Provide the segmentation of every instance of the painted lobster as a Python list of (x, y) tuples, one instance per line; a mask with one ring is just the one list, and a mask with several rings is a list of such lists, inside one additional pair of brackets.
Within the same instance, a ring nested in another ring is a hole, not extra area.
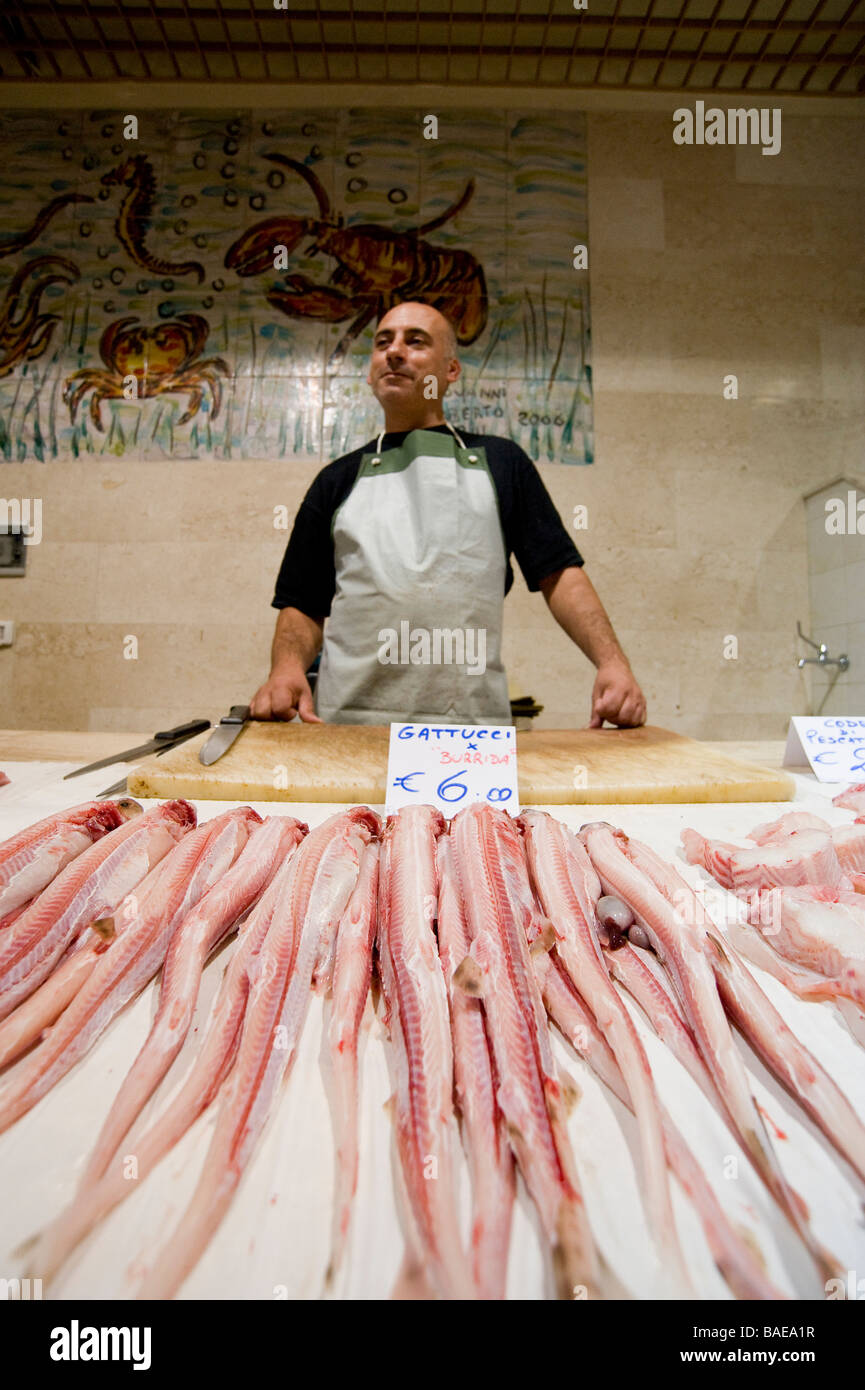
[(259, 222), (240, 236), (227, 251), (224, 265), (245, 277), (274, 270), (274, 248), (282, 244), (289, 254), (308, 238), (312, 243), (306, 254), (323, 252), (339, 262), (326, 284), (314, 281), (298, 273), (286, 276), (286, 288), (272, 287), (265, 296), (272, 306), (289, 316), (332, 322), (352, 321), (331, 356), (331, 363), (341, 358), (365, 327), (398, 302), (417, 299), (441, 310), (453, 323), (459, 344), (475, 342), (485, 327), (488, 309), (486, 284), (482, 265), (469, 252), (434, 246), (423, 239), (425, 235), (448, 222), (468, 204), (474, 193), (474, 179), (470, 179), (459, 199), (438, 216), (415, 229), (397, 233), (377, 224), (358, 224), (346, 227), (342, 214), (333, 214), (327, 194), (313, 170), (293, 159), (274, 152), (266, 158), (294, 170), (315, 194), (319, 218), (273, 217)]

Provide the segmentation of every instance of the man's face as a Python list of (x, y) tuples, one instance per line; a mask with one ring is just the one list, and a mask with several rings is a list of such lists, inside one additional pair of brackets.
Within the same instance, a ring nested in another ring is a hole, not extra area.
[[(431, 306), (414, 303), (403, 303), (390, 310), (381, 320), (376, 330), (368, 380), (377, 399), (384, 408), (428, 409), (433, 400), (442, 400), (449, 384), (457, 379), (460, 373), (460, 365), (453, 353), (449, 326), (441, 314)], [(436, 380), (436, 396), (430, 389), (429, 377)]]

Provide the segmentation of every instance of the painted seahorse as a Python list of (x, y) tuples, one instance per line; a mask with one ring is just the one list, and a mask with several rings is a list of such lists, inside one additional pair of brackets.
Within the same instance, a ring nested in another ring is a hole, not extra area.
[(49, 285), (61, 283), (72, 285), (79, 277), (78, 267), (64, 257), (53, 255), (43, 255), (28, 262), (15, 273), (8, 285), (0, 309), (0, 378), (8, 376), (20, 362), (38, 359), (48, 348), (55, 324), (61, 317), (57, 314), (39, 312), (41, 296)]
[(144, 240), (150, 225), (152, 209), (156, 193), (156, 181), (148, 156), (138, 154), (131, 157), (102, 177), (101, 182), (105, 186), (124, 185), (128, 190), (122, 201), (115, 223), (115, 230), (126, 251), (137, 265), (156, 274), (177, 276), (195, 272), (200, 284), (206, 272), (199, 261), (172, 262), (155, 257), (145, 247)]
[(75, 203), (91, 203), (95, 201), (90, 195), (76, 193), (64, 193), (54, 198), (42, 208), (29, 228), (19, 233), (0, 238), (0, 257), (4, 257), (18, 252), (35, 241), (50, 221), (62, 207)]

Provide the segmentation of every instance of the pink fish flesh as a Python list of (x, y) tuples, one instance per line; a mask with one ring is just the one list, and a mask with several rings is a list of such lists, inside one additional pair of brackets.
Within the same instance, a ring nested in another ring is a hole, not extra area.
[(183, 1218), (142, 1282), (138, 1297), (145, 1299), (172, 1297), (197, 1261), (225, 1213), (266, 1122), (282, 1080), (293, 1062), (311, 993), (313, 973), (325, 955), (357, 881), (363, 849), (378, 832), (381, 822), (367, 807), (341, 813), (309, 833), (290, 859), (291, 892), (281, 897), (256, 961), (238, 1053), (224, 1092), (212, 1140), (199, 1183)]
[(687, 828), (681, 836), (688, 862), (704, 867), (720, 885), (742, 897), (748, 897), (767, 888), (808, 884), (820, 884), (835, 887), (848, 886), (831, 837), (819, 831), (801, 831), (790, 836), (781, 844), (774, 843), (747, 849), (720, 841), (711, 840)]
[[(85, 1054), (114, 1016), (146, 984), (161, 964), (174, 929), (206, 889), (229, 867), (247, 839), (249, 822), (261, 819), (249, 808), (239, 808), (217, 817), (189, 833), (170, 851), (158, 868), (159, 879), (109, 952), (100, 957), (84, 984), (52, 1030), (0, 1094), (0, 1134), (26, 1112)], [(118, 912), (125, 914), (122, 902)]]
[(556, 1290), (560, 1298), (574, 1298), (579, 1288), (589, 1299), (599, 1296), (599, 1264), (568, 1136), (562, 1093), (556, 1076), (544, 1006), (530, 959), (530, 949), (544, 949), (549, 928), (533, 896), (521, 835), (513, 820), (485, 805), (472, 805), (456, 814), (450, 828), (455, 864), (472, 942), (471, 952), (457, 973), (457, 982), (482, 998), (499, 1082), (497, 1101), (507, 1123), (509, 1140), (552, 1249)]
[(837, 1085), (807, 1049), (801, 1044), (738, 957), (733, 947), (713, 933), (709, 935), (709, 952), (722, 1000), (727, 1011), (766, 1065), (801, 1105), (861, 1178), (865, 1181), (865, 1127)]
[(667, 968), (703, 1057), (720, 1092), (736, 1132), (764, 1180), (808, 1248), (825, 1278), (834, 1276), (834, 1266), (811, 1233), (781, 1169), (752, 1095), (745, 1070), (735, 1046), (706, 953), (707, 931), (717, 932), (709, 917), (682, 876), (645, 846), (608, 826), (585, 826), (581, 835), (605, 889), (625, 899), (646, 932), (655, 951)]
[[(215, 1099), (235, 1060), (250, 988), (250, 976), (275, 914), (282, 916), (290, 909), (296, 881), (290, 862), (297, 849), (290, 844), (275, 875), (240, 928), (236, 947), (224, 973), (219, 992), (206, 1026), (201, 1046), (178, 1093), (142, 1134), (131, 1141), (134, 1151), (138, 1183), (142, 1182)], [(77, 1193), (71, 1205), (42, 1233), (35, 1262), (46, 1280), (52, 1277), (83, 1237), (133, 1190), (135, 1185), (127, 1180), (121, 1164), (112, 1164), (100, 1181)]]
[(47, 978), (67, 948), (92, 921), (112, 913), (120, 902), (195, 824), (195, 811), (185, 800), (168, 801), (129, 821), (76, 856), (31, 905), (0, 937), (0, 1019), (5, 1017)]
[(454, 984), (453, 976), (471, 949), (471, 941), (459, 886), (452, 861), (452, 847), (449, 835), (443, 834), (436, 841), (440, 884), (437, 923), (438, 948), (448, 994), (453, 1042), (455, 1087), (471, 1174), (473, 1201), (471, 1240), (472, 1271), (479, 1298), (489, 1300), (505, 1298), (512, 1212), (515, 1195), (515, 1168), (505, 1123), (496, 1099), (498, 1080), (481, 1002)]
[(78, 855), (142, 810), (141, 806), (127, 797), (117, 801), (90, 801), (39, 821), (0, 844), (0, 919), (38, 894)]
[[(694, 1205), (716, 1266), (735, 1296), (742, 1299), (777, 1300), (785, 1297), (769, 1279), (756, 1255), (730, 1223), (694, 1156), (663, 1105), (660, 1109), (667, 1159), (680, 1184)], [(557, 957), (557, 948), (549, 956), (537, 955), (533, 960), (549, 1016), (572, 1047), (592, 1068), (599, 1078), (628, 1109), (634, 1109), (629, 1090), (614, 1055), (589, 1007), (574, 988)]]
[(459, 1228), (455, 1173), (458, 1139), (453, 1105), (454, 1069), (448, 998), (433, 925), (439, 897), (435, 842), (445, 831), (444, 817), (430, 806), (411, 806), (389, 819), (383, 839), (379, 886), (378, 958), (392, 1045), (396, 1086), (393, 1103), (395, 1135), (411, 1228), (410, 1241), (423, 1256), (434, 1287), (441, 1298), (470, 1299), (477, 1296)]
[(363, 851), (357, 883), (337, 931), (335, 948), (328, 1044), (333, 1080), (333, 1122), (336, 1145), (335, 1218), (334, 1245), (327, 1276), (330, 1283), (339, 1267), (347, 1239), (358, 1176), (358, 1036), (371, 985), (373, 950), (377, 921), (377, 900), (380, 845), (373, 840)]
[(567, 827), (546, 813), (528, 811), (521, 816), (531, 879), (537, 898), (555, 932), (558, 957), (576, 989), (591, 1010), (613, 1052), (624, 1077), (639, 1126), (650, 1222), (665, 1264), (689, 1293), (692, 1288), (676, 1233), (665, 1153), (661, 1113), (649, 1063), (632, 1021), (609, 976), (608, 967), (593, 928), (596, 918), (596, 904), (602, 896), (601, 884), (583, 845)]
[(823, 818), (808, 812), (789, 812), (772, 822), (760, 824), (748, 833), (748, 838), (759, 846), (776, 843), (783, 843), (793, 833), (799, 833), (804, 830), (817, 830), (827, 833), (832, 832), (829, 823)]
[(759, 925), (761, 934), (778, 953), (794, 964), (835, 981), (838, 990), (865, 1008), (865, 901), (857, 894), (843, 894), (843, 900), (821, 900), (801, 890), (783, 888), (764, 892), (752, 905), (750, 916), (753, 924)]
[(79, 937), (48, 978), (0, 1024), (0, 1070), (6, 1066), (39, 1039), (44, 1030), (54, 1023), (81, 987), (100, 955), (108, 949), (110, 941), (102, 938), (94, 931), (89, 931), (86, 935)]
[(841, 808), (853, 810), (859, 815), (865, 815), (865, 783), (854, 785), (832, 798), (833, 805)]
[(101, 1177), (132, 1124), (172, 1064), (187, 1035), (197, 1000), (201, 975), (206, 958), (240, 916), (250, 908), (272, 878), (289, 846), (295, 846), (303, 837), (304, 827), (293, 818), (278, 816), (252, 826), (249, 836), (233, 864), (201, 898), (175, 929), (165, 960), (158, 1009), (147, 1039), (119, 1091), (81, 1179), (82, 1188)]

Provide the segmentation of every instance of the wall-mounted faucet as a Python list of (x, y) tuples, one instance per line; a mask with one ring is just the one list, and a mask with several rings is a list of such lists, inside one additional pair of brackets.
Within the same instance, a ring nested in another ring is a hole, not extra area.
[(801, 639), (817, 651), (818, 655), (812, 658), (802, 657), (798, 659), (797, 665), (800, 670), (807, 664), (817, 664), (823, 666), (835, 666), (839, 667), (839, 673), (847, 670), (850, 664), (848, 656), (842, 653), (838, 658), (831, 658), (828, 654), (828, 649), (825, 643), (817, 643), (804, 634), (801, 628), (801, 624), (797, 619), (797, 633)]

